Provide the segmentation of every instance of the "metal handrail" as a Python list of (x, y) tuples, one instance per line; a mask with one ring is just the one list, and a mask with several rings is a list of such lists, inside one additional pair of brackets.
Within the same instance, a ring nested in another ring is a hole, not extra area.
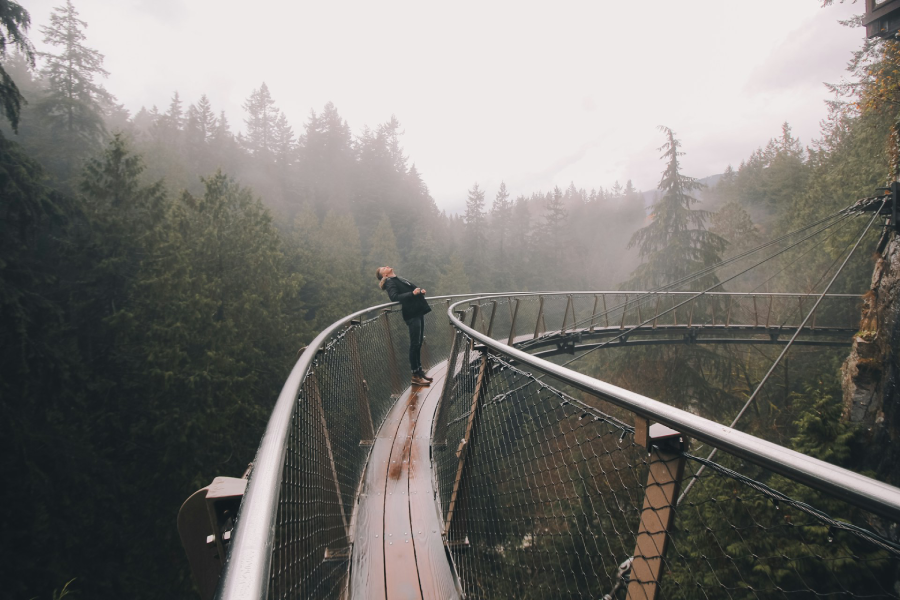
[[(387, 303), (360, 310), (337, 321), (321, 332), (304, 350), (291, 371), (277, 400), (258, 450), (243, 498), (216, 595), (217, 600), (231, 600), (262, 599), (267, 597), (280, 487), (289, 428), (300, 390), (317, 354), (333, 336), (352, 321), (368, 314), (393, 307), (399, 303)], [(459, 298), (478, 297), (478, 293), (430, 297), (429, 302)]]
[[(454, 311), (463, 303), (497, 297), (492, 295), (456, 303), (448, 307), (448, 316), (452, 325), (493, 352), (554, 378), (582, 391), (610, 402), (642, 417), (663, 424), (700, 441), (821, 491), (826, 492), (879, 515), (900, 523), (900, 489), (761, 439), (624, 389), (552, 363), (500, 342), (471, 328), (455, 316)], [(538, 294), (503, 294), (504, 297), (530, 296)]]

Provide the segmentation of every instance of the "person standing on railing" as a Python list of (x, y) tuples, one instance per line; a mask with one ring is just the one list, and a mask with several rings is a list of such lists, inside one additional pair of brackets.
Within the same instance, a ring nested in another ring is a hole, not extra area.
[(408, 327), (410, 336), (409, 353), (409, 361), (412, 372), (411, 381), (415, 385), (428, 386), (433, 380), (423, 370), (421, 362), (421, 348), (424, 341), (424, 315), (432, 310), (425, 299), (426, 290), (418, 287), (409, 281), (396, 275), (391, 266), (385, 266), (377, 268), (376, 273), (380, 288), (387, 292), (391, 301), (400, 303), (402, 311), (402, 316)]

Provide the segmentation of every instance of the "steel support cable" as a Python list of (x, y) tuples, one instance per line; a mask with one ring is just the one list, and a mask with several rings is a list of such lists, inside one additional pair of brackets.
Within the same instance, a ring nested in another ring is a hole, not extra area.
[[(636, 304), (653, 297), (662, 292), (670, 291), (700, 277), (761, 250), (769, 247), (795, 235), (817, 226), (829, 220), (839, 218), (836, 222), (824, 228), (824, 230), (845, 219), (850, 215), (849, 208), (846, 208), (805, 226), (787, 233), (777, 238), (710, 266), (690, 274), (676, 281), (643, 293), (630, 302), (627, 301), (599, 313), (595, 313), (588, 317), (574, 323), (574, 328), (584, 324), (599, 316), (603, 316), (629, 304)], [(527, 347), (533, 344), (534, 339), (524, 343), (519, 347)], [(538, 342), (549, 334), (537, 338)]]
[[(651, 317), (602, 343), (567, 361), (560, 364), (561, 367), (565, 367), (595, 351), (608, 346), (617, 340), (630, 334), (641, 327), (693, 301), (714, 289), (775, 258), (792, 249), (822, 232), (840, 223), (849, 218), (849, 214), (843, 213), (841, 218), (817, 230), (812, 233), (727, 279), (712, 286), (692, 296), (683, 302)], [(530, 346), (527, 342), (518, 347), (523, 350)]]
[[(884, 205), (885, 200), (869, 222), (845, 259), (824, 290), (819, 296), (813, 306), (763, 378), (729, 426), (733, 429), (756, 398), (764, 385), (788, 351), (843, 270), (878, 217), (880, 212)], [(678, 500), (678, 505), (686, 497), (706, 466), (702, 465), (682, 492)], [(708, 455), (707, 460), (712, 460), (719, 450), (715, 448)]]
[(751, 270), (781, 255), (825, 230), (839, 223), (843, 222), (847, 217), (843, 218), (808, 235), (800, 240), (726, 279), (694, 295), (682, 302), (647, 319), (601, 344), (559, 365), (564, 367), (596, 350), (602, 349), (617, 340), (632, 333), (639, 328), (689, 303)]

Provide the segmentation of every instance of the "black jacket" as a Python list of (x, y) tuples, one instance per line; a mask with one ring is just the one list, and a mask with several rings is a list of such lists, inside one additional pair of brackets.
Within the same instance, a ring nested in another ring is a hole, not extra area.
[(402, 316), (404, 320), (409, 320), (426, 314), (432, 310), (426, 300), (423, 294), (414, 295), (413, 292), (418, 286), (398, 276), (386, 278), (383, 288), (388, 294), (391, 301), (400, 303), (402, 310)]

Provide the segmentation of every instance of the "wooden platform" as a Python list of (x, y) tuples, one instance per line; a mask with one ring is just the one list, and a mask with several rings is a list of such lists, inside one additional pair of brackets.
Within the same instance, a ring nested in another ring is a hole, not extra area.
[(441, 519), (435, 498), (430, 450), (431, 430), (446, 370), (445, 362), (428, 372), (434, 380), (430, 387), (412, 386), (400, 396), (378, 433), (367, 465), (356, 511), (349, 594), (353, 599), (426, 600), (450, 600), (460, 598), (443, 544)]

